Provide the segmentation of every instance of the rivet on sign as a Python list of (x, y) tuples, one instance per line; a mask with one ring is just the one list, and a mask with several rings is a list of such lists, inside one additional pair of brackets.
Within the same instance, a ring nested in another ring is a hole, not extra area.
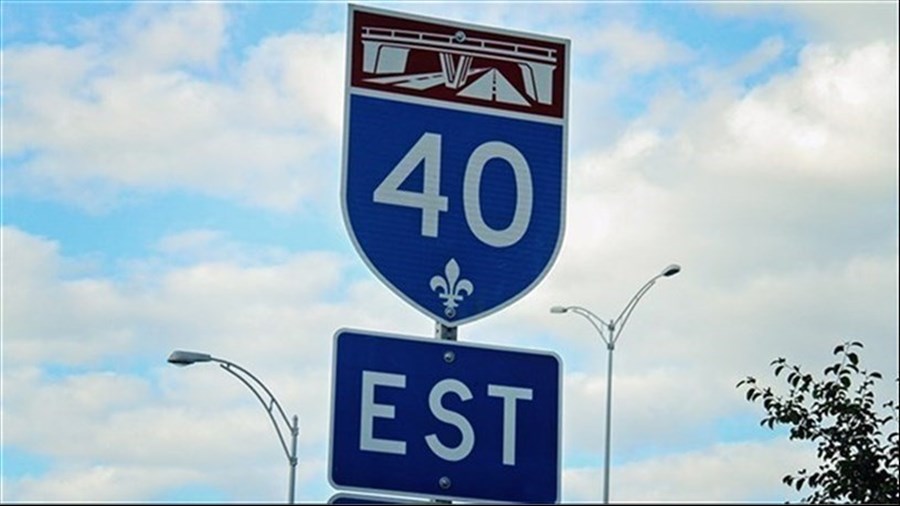
[(448, 477), (444, 476), (439, 479), (439, 484), (440, 488), (446, 490), (450, 488), (451, 486), (451, 481)]
[(445, 362), (449, 364), (450, 363), (454, 362), (455, 358), (455, 353), (452, 351), (446, 351), (443, 356)]

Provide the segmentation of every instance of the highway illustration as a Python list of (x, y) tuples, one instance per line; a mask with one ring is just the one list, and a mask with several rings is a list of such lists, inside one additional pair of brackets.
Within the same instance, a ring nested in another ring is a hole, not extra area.
[(363, 26), (360, 31), (363, 50), (362, 69), (367, 83), (420, 91), (427, 97), (430, 90), (436, 90), (443, 98), (449, 89), (457, 97), (528, 107), (538, 104), (551, 105), (553, 100), (554, 70), (559, 66), (557, 50), (553, 48), (503, 40), (469, 36), (462, 29), (451, 34), (393, 28)]

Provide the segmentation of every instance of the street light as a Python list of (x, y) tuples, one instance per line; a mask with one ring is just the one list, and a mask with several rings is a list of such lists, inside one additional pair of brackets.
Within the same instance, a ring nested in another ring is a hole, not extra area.
[(579, 306), (554, 306), (549, 309), (551, 313), (560, 314), (571, 312), (584, 317), (591, 323), (600, 335), (607, 347), (608, 353), (607, 382), (606, 422), (605, 441), (603, 504), (609, 503), (610, 444), (611, 426), (611, 404), (613, 352), (626, 322), (640, 298), (652, 287), (659, 278), (673, 276), (681, 271), (681, 266), (672, 263), (644, 284), (631, 299), (616, 319), (605, 321), (589, 310)]
[[(218, 362), (221, 368), (234, 376), (250, 389), (266, 410), (272, 422), (280, 441), (290, 466), (288, 503), (293, 504), (294, 498), (297, 457), (297, 440), (299, 432), (298, 416), (293, 414), (292, 421), (289, 421), (283, 409), (274, 396), (264, 384), (250, 372), (235, 363), (203, 353), (179, 350), (174, 350), (166, 361), (177, 366), (187, 366), (195, 363), (212, 362)], [(272, 409), (276, 408), (280, 418), (291, 433), (291, 445), (290, 451)], [(268, 401), (260, 393), (260, 389), (267, 395)]]

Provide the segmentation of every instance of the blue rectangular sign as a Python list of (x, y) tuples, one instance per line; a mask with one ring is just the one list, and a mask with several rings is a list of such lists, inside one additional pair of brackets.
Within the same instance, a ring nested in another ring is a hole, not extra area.
[(555, 353), (342, 329), (335, 334), (329, 479), (334, 488), (372, 492), (388, 492), (447, 499), (537, 503), (558, 502), (560, 487), (560, 460), (561, 362)]

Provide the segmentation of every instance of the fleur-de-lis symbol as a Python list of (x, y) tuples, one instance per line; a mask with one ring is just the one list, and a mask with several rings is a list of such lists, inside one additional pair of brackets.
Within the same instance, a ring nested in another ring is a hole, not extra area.
[(445, 276), (436, 275), (431, 278), (430, 285), (432, 291), (438, 291), (439, 298), (444, 300), (445, 313), (448, 318), (453, 318), (456, 314), (456, 310), (465, 295), (472, 295), (474, 288), (472, 282), (467, 279), (459, 279), (460, 269), (458, 264), (455, 259), (451, 258), (445, 266), (444, 272)]

